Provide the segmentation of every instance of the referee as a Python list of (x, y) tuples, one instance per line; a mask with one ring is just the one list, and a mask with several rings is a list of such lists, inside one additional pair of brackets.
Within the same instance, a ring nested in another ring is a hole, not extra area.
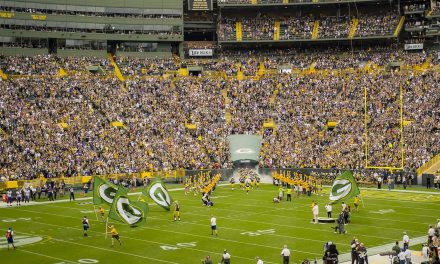
[(290, 251), (287, 247), (287, 245), (284, 245), (282, 251), (281, 250), (281, 254), (283, 257), (283, 264), (289, 264), (290, 252)]

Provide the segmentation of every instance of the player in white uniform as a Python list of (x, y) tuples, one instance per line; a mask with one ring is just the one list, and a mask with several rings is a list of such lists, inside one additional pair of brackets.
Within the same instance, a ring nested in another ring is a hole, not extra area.
[(12, 196), (12, 192), (13, 191), (9, 190), (6, 192), (7, 200), (7, 205), (12, 206), (12, 202), (13, 200)]
[(21, 205), (22, 195), (21, 190), (17, 190), (19, 191), (16, 191), (16, 202), (17, 206)]
[(210, 221), (211, 225), (211, 235), (212, 235), (216, 234), (214, 235), (218, 236), (217, 227), (215, 215), (214, 217), (213, 215)]
[(24, 203), (29, 203), (30, 199), (30, 188), (26, 188), (25, 190), (25, 194)]

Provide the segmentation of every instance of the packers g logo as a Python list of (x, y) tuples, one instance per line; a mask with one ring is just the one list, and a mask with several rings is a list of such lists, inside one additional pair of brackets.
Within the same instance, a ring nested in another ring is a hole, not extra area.
[(100, 187), (98, 188), (99, 192), (98, 192), (100, 197), (106, 202), (110, 204), (112, 203), (117, 191), (116, 189), (112, 187), (105, 183), (98, 186)]
[(124, 197), (121, 197), (117, 200), (116, 205), (116, 210), (119, 216), (127, 223), (131, 225), (135, 224), (139, 222), (143, 219), (143, 215), (141, 210), (130, 204), (128, 199)]
[(167, 191), (162, 185), (160, 182), (157, 182), (152, 185), (149, 190), (149, 195), (151, 198), (153, 200), (159, 205), (167, 210), (170, 210), (171, 200), (171, 198)]
[(239, 154), (251, 154), (256, 152), (252, 149), (248, 148), (239, 148), (241, 149), (237, 149), (235, 152)]
[(351, 191), (352, 187), (352, 185), (350, 181), (345, 179), (338, 179), (340, 180), (335, 180), (333, 184), (329, 199), (333, 201), (336, 201), (341, 199), (348, 195)]

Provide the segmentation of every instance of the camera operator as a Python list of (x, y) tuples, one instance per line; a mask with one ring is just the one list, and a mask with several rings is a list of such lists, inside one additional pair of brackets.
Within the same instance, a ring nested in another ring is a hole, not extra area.
[(328, 242), (326, 245), (326, 249), (324, 253), (323, 260), (324, 264), (337, 264), (338, 262), (338, 257), (339, 253), (337, 249), (336, 250), (336, 245), (331, 242)]

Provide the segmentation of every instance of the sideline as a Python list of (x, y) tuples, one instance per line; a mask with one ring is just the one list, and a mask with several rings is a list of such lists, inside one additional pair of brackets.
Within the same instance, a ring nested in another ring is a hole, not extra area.
[[(406, 193), (427, 194), (436, 195), (440, 195), (440, 192), (415, 191), (413, 190), (399, 190), (395, 189), (393, 190), (364, 187), (360, 187), (359, 189), (361, 190), (389, 192)], [(57, 203), (70, 202), (67, 198), (65, 199), (58, 200), (52, 201), (48, 201), (38, 202), (32, 201), (28, 203), (21, 203), (20, 207), (21, 206), (28, 206), (37, 205), (52, 204)], [(91, 200), (94, 198), (91, 196), (89, 197), (77, 198), (73, 201), (86, 201)], [(185, 190), (185, 188), (175, 188), (173, 189), (169, 189), (167, 190), (171, 192)], [(5, 208), (12, 208), (17, 206), (13, 205), (12, 207), (8, 207), (6, 204), (2, 203), (0, 205), (0, 209)], [(128, 193), (129, 196), (133, 196), (140, 195), (143, 193), (141, 192), (134, 192), (132, 193)], [(222, 183), (217, 185), (219, 187), (228, 186), (231, 184), (227, 183)], [(329, 188), (332, 186), (325, 185), (322, 187)]]
[[(21, 203), (20, 207), (23, 206), (31, 206), (38, 205), (51, 204), (68, 202), (72, 202), (68, 199), (67, 198), (53, 201), (45, 201), (39, 202), (31, 201), (28, 203)], [(93, 192), (92, 192), (90, 197), (76, 198), (73, 202), (84, 201), (92, 200), (93, 198)], [(0, 209), (5, 208), (13, 208), (17, 207), (15, 202), (14, 200), (13, 205), (8, 207), (5, 203), (0, 204)], [(170, 192), (185, 190), (185, 188), (176, 188), (167, 190)], [(143, 193), (141, 192), (134, 192), (132, 193), (128, 193), (129, 196), (133, 196), (140, 195)], [(219, 187), (229, 185), (225, 183), (226, 184), (218, 184)]]
[[(378, 254), (385, 252), (391, 251), (391, 248), (396, 244), (394, 243), (388, 243), (390, 244), (386, 244), (369, 248), (367, 248), (369, 262), (371, 262), (370, 258), (374, 258), (377, 260), (373, 262), (375, 263), (390, 263), (390, 260), (388, 256), (381, 256)], [(421, 237), (411, 238), (410, 241), (410, 245), (412, 246), (421, 244), (427, 242), (427, 236), (419, 236)], [(351, 253), (347, 253), (339, 255), (339, 262), (343, 264), (351, 264)], [(417, 261), (416, 262), (417, 255), (413, 253), (417, 252), (419, 251), (411, 250), (412, 254), (412, 262), (415, 263), (421, 263)]]

